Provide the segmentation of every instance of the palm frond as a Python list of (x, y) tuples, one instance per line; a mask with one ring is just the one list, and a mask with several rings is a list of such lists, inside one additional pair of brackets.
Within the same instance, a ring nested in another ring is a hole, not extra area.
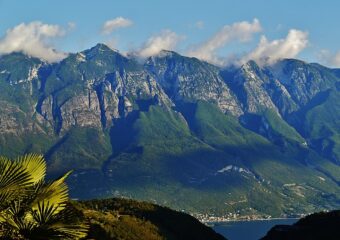
[(21, 207), (21, 201), (13, 201), (9, 207), (5, 210), (0, 213), (1, 217), (4, 221), (2, 224), (4, 224), (11, 228), (13, 232), (19, 231), (21, 229), (25, 228), (26, 224), (26, 222), (22, 220), (22, 215), (24, 215), (24, 212), (22, 208)]
[(31, 175), (33, 183), (35, 184), (45, 178), (46, 172), (46, 163), (44, 159), (43, 155), (35, 154), (27, 154), (17, 158), (16, 162), (24, 167), (28, 172)]
[(12, 161), (7, 158), (3, 157), (0, 157), (0, 189), (6, 188), (14, 186), (26, 186), (31, 185), (32, 181), (30, 174), (27, 172), (25, 168), (15, 162)]
[(38, 203), (38, 207), (37, 210), (33, 209), (32, 212), (33, 219), (40, 225), (43, 225), (49, 222), (52, 217), (57, 210), (57, 206), (52, 205), (47, 202), (46, 202), (43, 201)]
[(79, 219), (67, 203), (69, 199), (68, 192), (68, 188), (65, 182), (66, 178), (72, 173), (70, 171), (58, 179), (47, 184), (44, 180), (46, 173), (46, 164), (42, 155), (34, 154), (28, 154), (17, 158), (15, 161), (0, 156), (0, 239), (33, 239), (37, 240), (56, 239), (80, 239), (86, 237), (88, 229), (88, 224), (77, 223)]
[(16, 199), (24, 193), (23, 189), (29, 186), (31, 186), (32, 182), (32, 178), (30, 174), (20, 165), (16, 162), (14, 162), (4, 157), (0, 157), (0, 210), (9, 202)]
[(42, 202), (44, 203), (39, 204), (38, 209), (33, 212), (32, 213), (34, 219), (37, 224), (37, 228), (33, 230), (32, 235), (36, 231), (41, 237), (43, 233), (48, 234), (49, 239), (79, 239), (84, 238), (87, 234), (88, 229), (88, 225), (84, 224), (78, 224), (70, 223), (74, 221), (73, 217), (74, 217), (72, 210), (67, 208), (61, 211), (59, 211), (58, 207), (51, 205), (48, 203)]
[(64, 209), (69, 198), (68, 193), (68, 187), (65, 182), (65, 179), (72, 173), (70, 172), (69, 172), (64, 175), (63, 176), (47, 185), (42, 187), (39, 191), (38, 195), (37, 195), (34, 203), (31, 208), (37, 210), (40, 203), (41, 206), (42, 202), (44, 202), (45, 206), (48, 202), (51, 206), (57, 207), (57, 211), (54, 213), (56, 214)]

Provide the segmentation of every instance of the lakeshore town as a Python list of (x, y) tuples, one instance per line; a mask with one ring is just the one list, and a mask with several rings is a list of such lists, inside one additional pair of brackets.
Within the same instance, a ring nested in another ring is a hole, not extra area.
[(200, 222), (208, 224), (211, 223), (223, 222), (242, 221), (247, 221), (264, 220), (285, 219), (291, 218), (295, 219), (299, 219), (310, 214), (304, 214), (306, 213), (300, 214), (288, 215), (284, 214), (279, 217), (273, 217), (270, 215), (264, 215), (254, 214), (246, 215), (242, 215), (239, 213), (229, 213), (223, 216), (217, 216), (212, 214), (204, 213), (206, 214), (198, 213), (196, 214), (190, 214), (194, 217), (200, 221)]

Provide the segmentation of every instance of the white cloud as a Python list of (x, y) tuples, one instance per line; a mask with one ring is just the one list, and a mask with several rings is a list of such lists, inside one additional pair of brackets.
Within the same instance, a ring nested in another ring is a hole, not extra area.
[(190, 49), (187, 54), (190, 56), (196, 57), (203, 60), (213, 63), (218, 64), (222, 64), (223, 61), (217, 57), (216, 53), (219, 49), (223, 47), (228, 43), (234, 41), (246, 42), (251, 40), (253, 35), (254, 34), (262, 31), (261, 25), (258, 19), (254, 19), (253, 22), (249, 22), (245, 21), (241, 22), (237, 22), (231, 25), (227, 25), (223, 26), (221, 30), (219, 31), (207, 41), (197, 46)]
[(323, 63), (332, 67), (340, 67), (340, 51), (336, 52), (337, 53), (332, 53), (328, 50), (323, 49), (323, 50), (320, 51), (317, 57), (318, 57), (319, 61)]
[(109, 20), (105, 22), (102, 28), (102, 33), (105, 34), (109, 34), (116, 30), (120, 28), (125, 28), (130, 26), (134, 23), (130, 20), (122, 17), (117, 17), (117, 18)]
[(65, 53), (56, 51), (51, 45), (51, 40), (57, 37), (64, 36), (65, 32), (60, 26), (56, 25), (52, 25), (41, 23), (43, 22), (35, 21), (27, 24), (23, 23), (18, 25), (11, 29), (8, 29), (5, 36), (0, 40), (0, 54), (8, 54), (14, 52), (22, 52), (29, 55), (43, 59), (50, 62), (55, 62), (60, 60), (66, 57), (68, 55)]
[(255, 60), (260, 65), (266, 64), (270, 64), (280, 59), (287, 58), (293, 58), (297, 56), (300, 52), (308, 46), (308, 33), (294, 29), (291, 29), (285, 39), (279, 39), (270, 41), (264, 36), (262, 36), (259, 43), (255, 49), (241, 59), (241, 63), (251, 60)]
[(179, 42), (183, 40), (183, 36), (181, 36), (170, 30), (163, 30), (159, 35), (155, 35), (150, 37), (146, 42), (143, 47), (138, 53), (139, 56), (144, 58), (158, 54), (161, 50), (174, 50)]

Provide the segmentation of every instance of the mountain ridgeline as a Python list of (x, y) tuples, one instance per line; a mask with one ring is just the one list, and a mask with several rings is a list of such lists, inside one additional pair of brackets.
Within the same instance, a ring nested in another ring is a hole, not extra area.
[(59, 63), (49, 64), (39, 59), (19, 53), (0, 56), (0, 154), (11, 157), (27, 152), (41, 152), (46, 156), (50, 176), (58, 175), (70, 169), (75, 169), (69, 181), (72, 197), (83, 199), (98, 197), (122, 196), (151, 201), (193, 213), (207, 213), (221, 216), (226, 214), (288, 216), (296, 214), (338, 208), (340, 204), (340, 70), (327, 68), (318, 64), (310, 64), (294, 59), (284, 59), (270, 66), (261, 67), (252, 60), (240, 67), (221, 68), (194, 58), (185, 57), (170, 51), (163, 51), (142, 63), (132, 57), (127, 57), (101, 43), (90, 49), (70, 55)]

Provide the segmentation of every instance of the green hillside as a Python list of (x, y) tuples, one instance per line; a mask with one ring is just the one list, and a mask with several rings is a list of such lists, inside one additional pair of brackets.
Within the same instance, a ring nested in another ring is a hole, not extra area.
[(83, 202), (75, 202), (73, 203), (78, 210), (80, 218), (87, 220), (90, 224), (89, 232), (86, 239), (111, 240), (109, 239), (122, 240), (207, 240), (222, 240), (226, 238), (216, 233), (210, 228), (204, 225), (194, 218), (184, 213), (174, 211), (170, 209), (144, 202), (140, 202), (124, 199), (107, 199), (105, 200), (94, 200)]

